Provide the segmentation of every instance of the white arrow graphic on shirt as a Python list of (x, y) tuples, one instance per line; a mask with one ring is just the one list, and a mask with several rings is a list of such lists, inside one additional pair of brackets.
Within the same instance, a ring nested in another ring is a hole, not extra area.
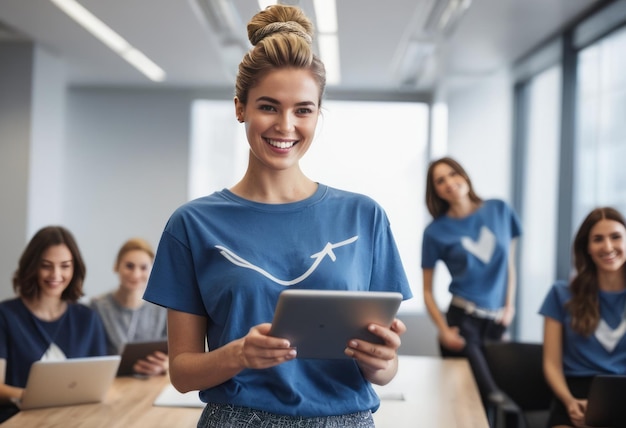
[(473, 240), (469, 237), (465, 236), (461, 238), (461, 244), (467, 251), (475, 256), (486, 264), (491, 260), (496, 244), (496, 238), (492, 231), (485, 226), (482, 225), (477, 242)]
[(602, 319), (601, 319), (595, 332), (595, 337), (608, 352), (612, 352), (621, 338), (623, 337), (626, 332), (626, 320), (622, 320), (622, 321), (614, 330)]
[(322, 251), (316, 253), (310, 256), (314, 261), (310, 268), (300, 276), (291, 280), (282, 280), (275, 277), (266, 271), (244, 259), (225, 247), (218, 245), (215, 247), (221, 250), (220, 252), (223, 256), (234, 264), (239, 266), (257, 271), (267, 278), (281, 285), (288, 286), (296, 284), (310, 276), (321, 262), (326, 255), (334, 262), (337, 258), (333, 250), (336, 248), (347, 245), (354, 242), (359, 238), (355, 236), (346, 240), (333, 244), (329, 242), (325, 246)]

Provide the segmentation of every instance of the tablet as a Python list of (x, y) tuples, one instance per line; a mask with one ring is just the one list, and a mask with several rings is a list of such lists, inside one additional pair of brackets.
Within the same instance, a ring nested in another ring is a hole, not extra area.
[(163, 340), (150, 341), (130, 342), (126, 344), (121, 354), (121, 360), (117, 374), (117, 376), (125, 376), (134, 374), (133, 367), (136, 361), (140, 359), (144, 359), (147, 356), (157, 351), (159, 351), (167, 354), (168, 350), (167, 344), (167, 340), (163, 339)]
[(394, 292), (316, 290), (285, 290), (280, 294), (272, 323), (270, 335), (288, 339), (293, 347), (297, 347), (297, 358), (337, 359), (350, 358), (343, 353), (350, 339), (360, 339), (375, 343), (382, 343), (381, 339), (368, 331), (367, 326), (372, 323), (388, 327), (393, 322), (402, 300), (402, 294)]

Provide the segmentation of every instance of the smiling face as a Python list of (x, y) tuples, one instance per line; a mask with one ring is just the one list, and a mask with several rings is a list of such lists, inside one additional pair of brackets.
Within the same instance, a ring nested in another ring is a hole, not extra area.
[(433, 183), (436, 194), (442, 199), (451, 204), (463, 198), (469, 197), (468, 196), (470, 188), (466, 179), (457, 171), (445, 162), (441, 162), (433, 168), (432, 175)]
[(72, 254), (68, 247), (64, 244), (49, 246), (43, 253), (38, 268), (38, 284), (41, 296), (53, 297), (61, 299), (63, 292), (69, 285), (74, 275), (74, 264)]
[(319, 115), (319, 104), (320, 90), (310, 71), (303, 69), (286, 68), (271, 71), (249, 90), (247, 104), (242, 103), (235, 97), (236, 113), (238, 118), (246, 124), (246, 133), (252, 155), (250, 159), (257, 167), (279, 171), (298, 166), (300, 160), (308, 150), (313, 140)]
[(588, 249), (588, 253), (595, 264), (599, 273), (612, 273), (621, 270), (626, 260), (626, 230), (620, 222), (608, 219), (602, 219), (595, 224), (591, 229), (589, 234)]
[(116, 268), (119, 278), (121, 287), (129, 291), (135, 291), (145, 289), (152, 266), (152, 257), (144, 251), (140, 250), (132, 250), (125, 253), (120, 259)]

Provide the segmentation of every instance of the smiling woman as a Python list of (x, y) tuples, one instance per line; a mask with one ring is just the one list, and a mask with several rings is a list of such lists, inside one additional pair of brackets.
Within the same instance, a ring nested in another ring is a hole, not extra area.
[(17, 412), (17, 407), (11, 403), (21, 398), (32, 363), (39, 360), (53, 360), (106, 355), (105, 333), (100, 319), (91, 309), (77, 302), (83, 295), (83, 282), (86, 270), (81, 254), (72, 234), (61, 226), (49, 226), (38, 231), (31, 239), (20, 258), (18, 268), (14, 275), (13, 284), (18, 297), (0, 302), (0, 358), (6, 360), (6, 382), (0, 385), (0, 421)]
[[(495, 382), (486, 362), (483, 348), (484, 342), (501, 340), (506, 329), (513, 319), (516, 281), (514, 262), (516, 242), (521, 233), (521, 225), (516, 213), (504, 201), (496, 199), (484, 200), (475, 193), (471, 180), (463, 167), (455, 160), (448, 156), (431, 162), (426, 177), (426, 204), (434, 220), (425, 228), (422, 246), (422, 258), (424, 301), (429, 314), (438, 331), (439, 346), (442, 357), (466, 357), (469, 361), (480, 391), (483, 403), (488, 413), (505, 398)], [(435, 265), (440, 260), (444, 262), (451, 276), (449, 288), (452, 298), (445, 317), (439, 310), (433, 290)]]
[[(369, 331), (380, 339), (380, 344), (357, 338), (349, 339), (343, 354), (349, 358), (319, 360), (300, 358), (287, 339), (270, 336), (271, 322), (279, 295), (287, 287), (302, 289), (326, 289), (356, 291), (397, 291), (406, 299), (412, 296), (386, 213), (378, 203), (364, 195), (333, 188), (307, 177), (299, 164), (313, 143), (325, 87), (324, 66), (312, 51), (312, 24), (299, 8), (280, 5), (270, 7), (254, 16), (247, 27), (252, 47), (239, 66), (233, 118), (244, 124), (248, 148), (248, 163), (242, 178), (229, 188), (185, 203), (171, 216), (160, 241), (155, 262), (144, 298), (167, 308), (171, 383), (182, 392), (200, 390), (200, 398), (207, 403), (198, 427), (227, 427), (257, 426), (259, 421), (279, 427), (315, 427), (320, 426), (373, 427), (372, 413), (381, 403), (371, 384), (386, 384), (396, 375), (400, 337), (407, 328), (397, 318), (388, 326), (370, 324)], [(318, 257), (321, 249), (332, 249), (327, 257)]]
[(544, 370), (547, 381), (555, 395), (554, 403), (551, 409), (549, 426), (581, 426), (585, 424), (586, 401), (593, 377), (602, 374), (626, 375), (626, 284), (626, 222), (620, 212), (608, 206), (592, 210), (582, 222), (574, 239), (573, 248), (576, 274), (569, 283), (562, 281), (555, 283), (546, 296), (539, 313), (544, 316)]

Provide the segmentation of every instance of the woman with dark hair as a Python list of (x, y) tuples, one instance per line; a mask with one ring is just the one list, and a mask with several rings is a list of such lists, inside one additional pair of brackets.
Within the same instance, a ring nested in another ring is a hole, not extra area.
[(5, 383), (0, 385), (0, 418), (4, 419), (17, 412), (17, 407), (10, 403), (20, 399), (32, 363), (39, 360), (49, 360), (106, 355), (105, 333), (101, 321), (92, 310), (77, 301), (83, 294), (83, 284), (86, 268), (74, 237), (67, 229), (59, 226), (49, 226), (40, 230), (33, 236), (20, 258), (18, 266), (13, 278), (13, 287), (18, 297), (0, 302), (0, 358), (6, 359), (6, 372)]
[[(500, 340), (513, 318), (516, 278), (514, 263), (516, 241), (521, 233), (520, 222), (515, 212), (503, 201), (497, 199), (483, 200), (474, 192), (470, 178), (462, 166), (449, 156), (431, 162), (427, 173), (426, 204), (433, 219), (423, 233), (422, 258), (424, 301), (429, 314), (438, 330), (440, 350), (443, 357), (467, 357), (469, 361), (485, 405), (498, 403), (503, 397), (492, 377), (483, 354), (483, 343), (488, 340)], [(439, 260), (444, 262), (451, 275), (449, 289), (452, 299), (445, 317), (441, 313), (433, 294), (434, 267)]]
[(622, 214), (610, 206), (592, 210), (580, 225), (573, 244), (573, 254), (576, 273), (569, 283), (565, 281), (557, 281), (549, 291), (539, 312), (544, 316), (544, 372), (548, 383), (556, 396), (550, 414), (549, 427), (585, 427), (586, 399), (594, 376), (600, 374), (613, 374), (626, 375), (626, 273), (626, 223)]
[(374, 427), (372, 414), (381, 402), (371, 384), (386, 384), (397, 374), (397, 350), (406, 327), (398, 318), (388, 327), (370, 323), (369, 330), (382, 339), (381, 345), (352, 338), (346, 345), (344, 358), (330, 360), (297, 358), (297, 351), (286, 339), (269, 335), (278, 296), (285, 289), (324, 289), (362, 291), (395, 291), (411, 298), (411, 292), (384, 209), (369, 197), (331, 187), (315, 181), (304, 174), (299, 163), (313, 143), (325, 85), (325, 68), (313, 50), (313, 25), (300, 8), (275, 4), (256, 14), (248, 24), (248, 38), (253, 45), (240, 64), (235, 88), (234, 117), (245, 126), (249, 149), (248, 168), (239, 183), (183, 205), (170, 217), (160, 240), (144, 299), (168, 307), (168, 333), (171, 381), (180, 392), (199, 390), (201, 399), (207, 404), (198, 424), (198, 428), (259, 427)]

